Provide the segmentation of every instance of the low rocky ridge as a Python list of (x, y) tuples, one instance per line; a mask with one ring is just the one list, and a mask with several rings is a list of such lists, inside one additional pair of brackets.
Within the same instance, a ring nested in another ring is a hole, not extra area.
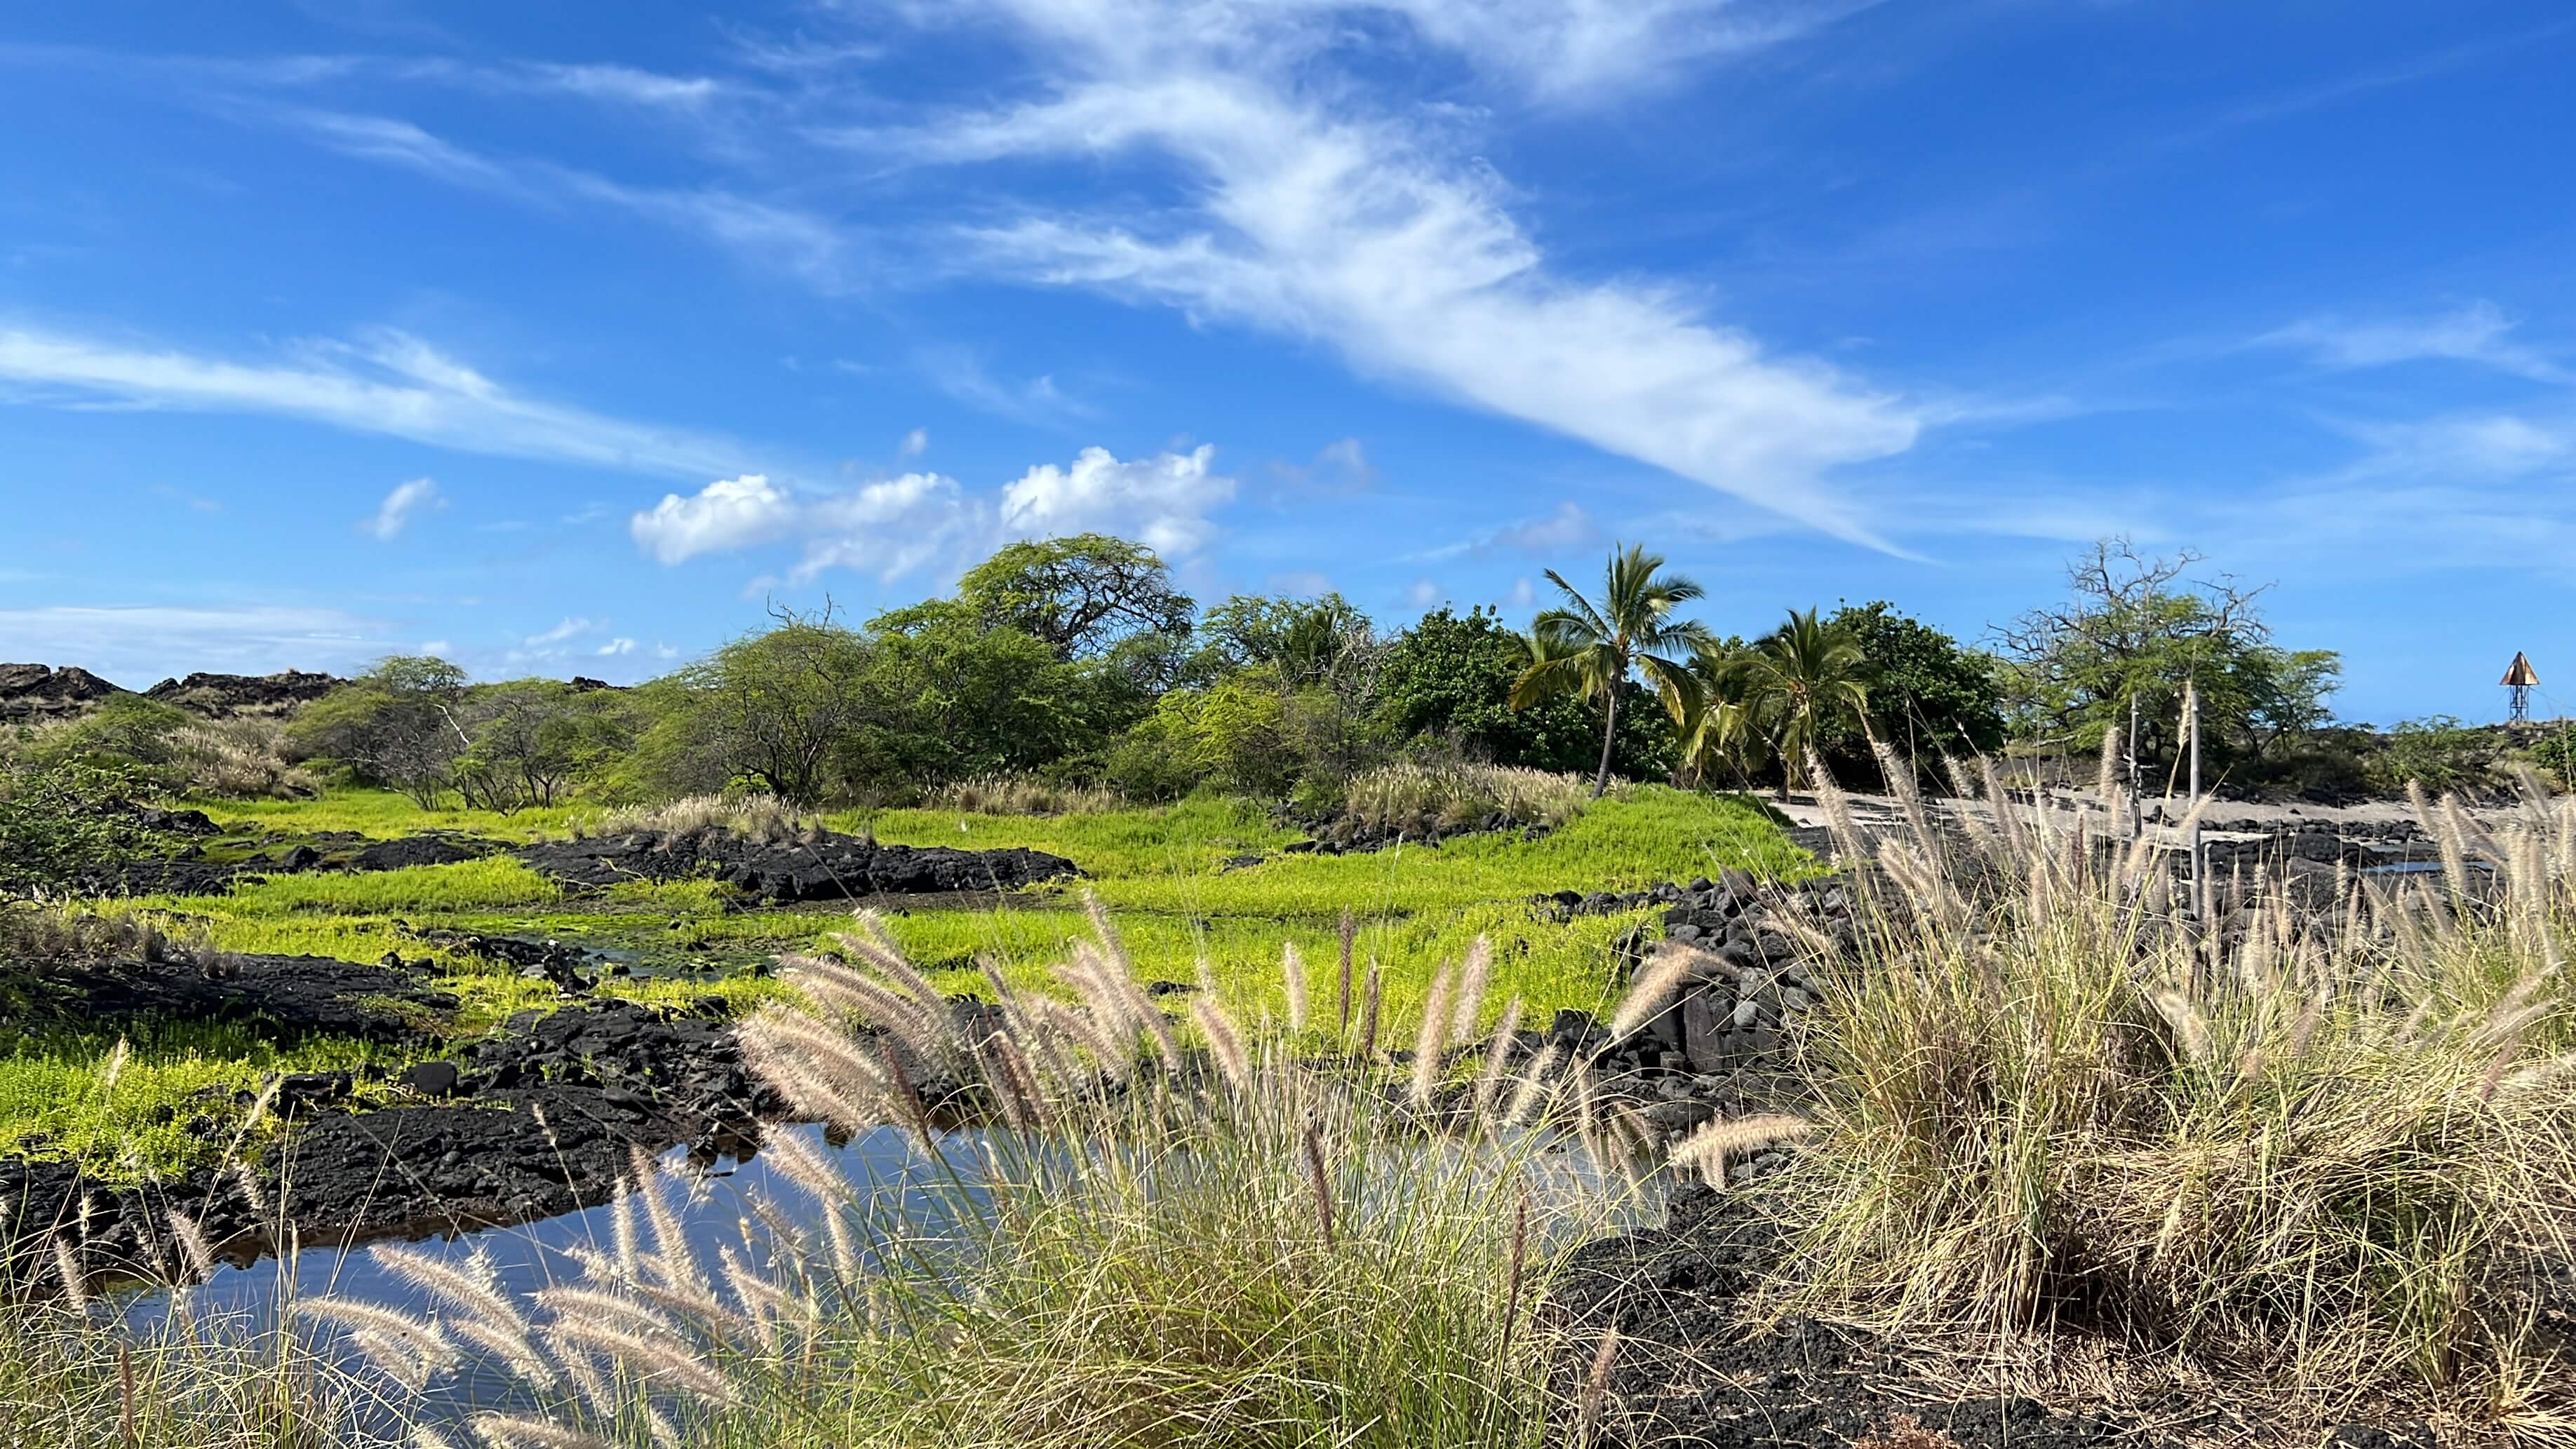
[[(265, 676), (194, 673), (182, 679), (165, 679), (143, 692), (147, 697), (202, 716), (219, 719), (250, 715), (286, 715), (344, 682), (327, 674), (289, 670)], [(0, 722), (29, 722), (79, 716), (110, 696), (129, 692), (77, 665), (54, 668), (43, 664), (0, 664)]]
[(115, 685), (77, 666), (57, 670), (44, 664), (0, 664), (0, 722), (27, 723), (80, 715), (104, 697), (123, 692)]
[(240, 882), (274, 875), (332, 871), (371, 872), (463, 862), (510, 849), (506, 843), (452, 832), (436, 831), (384, 841), (355, 832), (317, 832), (295, 835), (270, 834), (232, 842), (206, 840), (225, 831), (199, 811), (146, 809), (138, 813), (146, 827), (187, 841), (167, 858), (128, 860), (92, 873), (84, 882), (86, 892), (99, 895), (154, 894), (199, 895), (220, 894)]
[(537, 872), (566, 884), (600, 888), (625, 881), (673, 881), (705, 876), (770, 903), (863, 898), (880, 895), (1011, 891), (1078, 873), (1073, 861), (1026, 848), (980, 850), (878, 844), (863, 837), (826, 832), (790, 841), (761, 841), (715, 825), (673, 834), (642, 832), (526, 846), (515, 854)]
[(344, 682), (329, 674), (291, 670), (263, 676), (197, 672), (183, 678), (166, 678), (144, 692), (149, 698), (211, 718), (285, 714), (325, 695)]

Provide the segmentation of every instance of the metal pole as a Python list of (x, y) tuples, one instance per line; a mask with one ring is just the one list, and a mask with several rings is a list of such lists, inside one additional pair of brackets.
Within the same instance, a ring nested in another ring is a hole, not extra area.
[(2189, 739), (2189, 800), (2192, 813), (2190, 852), (2197, 910), (2203, 922), (2207, 922), (2211, 903), (2200, 814), (2201, 798), (2201, 708), (2195, 680), (2187, 677), (2185, 692), (2185, 713)]
[(2140, 722), (2140, 701), (2132, 689), (2130, 723), (2127, 741), (2127, 761), (2130, 797), (2129, 804), (2130, 824), (2129, 835), (2133, 842), (2142, 834), (2141, 783), (2137, 747), (2137, 739)]

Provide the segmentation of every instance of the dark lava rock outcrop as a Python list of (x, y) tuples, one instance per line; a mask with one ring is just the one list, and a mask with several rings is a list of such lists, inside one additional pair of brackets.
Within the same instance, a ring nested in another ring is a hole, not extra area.
[(263, 676), (195, 672), (183, 678), (164, 679), (145, 692), (149, 698), (211, 718), (284, 714), (326, 694), (344, 682), (328, 674), (290, 670)]
[[(439, 831), (379, 842), (354, 832), (321, 832), (283, 839), (270, 838), (271, 849), (262, 849), (238, 860), (205, 859), (203, 844), (193, 845), (170, 858), (131, 860), (91, 872), (82, 883), (86, 893), (102, 895), (135, 894), (209, 895), (222, 893), (238, 882), (281, 874), (336, 871), (368, 872), (457, 863), (494, 854), (509, 848), (503, 842)], [(154, 826), (180, 836), (200, 836), (221, 831), (199, 812), (143, 811), (144, 817), (162, 816), (176, 823)]]
[(272, 1247), (288, 1227), (308, 1246), (525, 1221), (607, 1201), (631, 1167), (632, 1153), (686, 1146), (698, 1154), (744, 1150), (787, 1105), (745, 1068), (729, 1022), (619, 1001), (515, 1017), (503, 1032), (450, 1060), (415, 1063), (390, 1080), (401, 1104), (353, 1112), (341, 1106), (364, 1073), (308, 1073), (276, 1081), (272, 1109), (297, 1121), (296, 1131), (253, 1167), (234, 1165), (130, 1188), (103, 1183), (62, 1162), (0, 1161), (0, 1285), (53, 1272), (51, 1241), (58, 1234), (92, 1275), (165, 1278), (180, 1272), (168, 1212), (187, 1213), (223, 1255), (240, 1262)]
[(669, 881), (705, 876), (772, 902), (861, 898), (878, 895), (1009, 891), (1078, 873), (1072, 860), (1022, 847), (981, 851), (879, 844), (861, 837), (825, 832), (800, 840), (768, 843), (712, 826), (671, 835), (644, 833), (532, 845), (515, 852), (531, 868), (563, 883), (600, 887), (631, 880)]
[(424, 985), (412, 972), (325, 957), (216, 953), (201, 959), (129, 960), (48, 968), (36, 977), (31, 1014), (90, 1026), (147, 1018), (198, 1022), (255, 1023), (286, 1039), (325, 1033), (393, 1043), (418, 1037), (422, 1016), (453, 1012), (456, 999)]
[(0, 664), (0, 721), (24, 722), (79, 715), (104, 698), (123, 692), (119, 687), (75, 665), (57, 669), (41, 664)]

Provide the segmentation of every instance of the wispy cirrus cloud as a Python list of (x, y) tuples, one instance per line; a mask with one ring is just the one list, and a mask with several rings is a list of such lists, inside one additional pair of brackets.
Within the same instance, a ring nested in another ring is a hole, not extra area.
[(172, 605), (54, 606), (0, 610), (0, 657), (82, 665), (131, 688), (143, 688), (159, 678), (199, 670), (265, 673), (286, 668), (347, 669), (385, 650), (394, 636), (386, 624), (333, 608), (254, 604), (198, 606)]
[(414, 519), (426, 512), (442, 510), (447, 506), (445, 498), (434, 479), (423, 477), (402, 482), (389, 492), (374, 512), (356, 525), (358, 531), (381, 542), (391, 542), (405, 531)]
[[(999, 0), (943, 14), (980, 16), (1020, 42), (1033, 68), (1027, 101), (896, 128), (842, 128), (830, 141), (878, 166), (967, 165), (1074, 157), (1153, 160), (1181, 167), (1192, 202), (1155, 213), (1036, 210), (963, 230), (964, 264), (1034, 282), (1089, 289), (1332, 346), (1356, 369), (1565, 434), (1693, 479), (1842, 537), (1878, 544), (1874, 527), (1823, 481), (1832, 468), (1906, 451), (1924, 424), (1907, 402), (1810, 359), (1777, 356), (1673, 287), (1561, 275), (1507, 209), (1508, 187), (1437, 124), (1359, 103), (1336, 43), (1355, 16), (1404, 21), (1403, 42), (1498, 74), (1506, 88), (1569, 104), (1656, 76), (1671, 48), (1751, 49), (1831, 14), (1825, 7), (1777, 10), (1767, 25), (1741, 23), (1751, 12), (1708, 4), (1477, 7), (1436, 1), (1381, 7)], [(1535, 63), (1542, 51), (1569, 59), (1556, 68)]]
[(2400, 320), (2351, 320), (2329, 316), (2304, 319), (2252, 338), (2250, 347), (2287, 349), (2303, 353), (2316, 365), (2333, 369), (2358, 370), (2419, 361), (2452, 361), (2482, 366), (2538, 382), (2565, 383), (2576, 377), (2546, 353), (2512, 339), (2517, 323), (2492, 302), (2477, 300), (2445, 313)]
[(0, 326), (0, 385), (14, 384), (15, 401), (75, 407), (101, 404), (293, 417), (355, 432), (398, 437), (465, 452), (572, 463), (626, 472), (706, 477), (739, 469), (746, 449), (716, 436), (622, 419), (526, 396), (407, 333), (375, 330), (352, 340), (308, 340), (269, 358), (247, 360), (28, 327)]

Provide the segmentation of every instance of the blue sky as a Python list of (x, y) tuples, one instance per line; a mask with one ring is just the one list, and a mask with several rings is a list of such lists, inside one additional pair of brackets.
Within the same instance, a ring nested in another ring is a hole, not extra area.
[(2559, 4), (1457, 0), (973, 0), (756, 6), (307, 3), (14, 8), (0, 46), (0, 658), (85, 664), (135, 688), (186, 669), (352, 668), (381, 653), (435, 648), (478, 672), (643, 678), (759, 623), (764, 598), (871, 609), (923, 596), (1004, 539), (1098, 527), (1154, 541), (1197, 594), (1334, 588), (1395, 623), (1443, 600), (1525, 616), (1549, 565), (1583, 578), (1614, 540), (1646, 540), (1705, 583), (1716, 627), (1753, 633), (1788, 606), (1883, 597), (1966, 638), (2059, 591), (2066, 557), (2112, 531), (2260, 584), (2283, 642), (2345, 652), (2345, 717), (2497, 716), (2513, 651), (2576, 697), (2576, 20)]

